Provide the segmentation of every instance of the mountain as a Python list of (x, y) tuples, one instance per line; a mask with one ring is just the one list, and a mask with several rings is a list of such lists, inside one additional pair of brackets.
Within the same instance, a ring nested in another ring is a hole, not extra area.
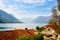
[(0, 23), (21, 23), (21, 21), (19, 21), (16, 17), (11, 14), (9, 14), (6, 12), (2, 10), (0, 10)]
[(42, 16), (40, 16), (38, 17), (31, 22), (34, 23), (46, 23), (53, 17), (49, 16), (44, 16), (46, 17)]

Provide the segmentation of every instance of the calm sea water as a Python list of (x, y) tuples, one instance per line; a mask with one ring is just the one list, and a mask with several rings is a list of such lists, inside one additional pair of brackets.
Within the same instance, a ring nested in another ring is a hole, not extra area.
[(5, 24), (7, 23), (3, 24), (0, 24), (0, 31), (10, 30), (14, 30), (15, 28), (20, 29), (25, 29), (26, 28), (31, 29), (35, 29), (37, 25), (38, 26), (40, 27), (46, 25), (46, 24), (41, 23), (43, 24), (33, 23), (11, 23)]

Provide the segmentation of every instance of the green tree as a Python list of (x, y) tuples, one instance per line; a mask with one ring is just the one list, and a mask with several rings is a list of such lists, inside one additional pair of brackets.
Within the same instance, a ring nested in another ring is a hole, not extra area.
[(34, 39), (27, 35), (25, 35), (18, 37), (17, 40), (34, 40)]
[[(60, 31), (60, 15), (58, 15), (59, 13), (57, 11), (56, 7), (53, 7), (52, 10), (53, 15), (52, 13), (52, 19), (53, 19), (55, 23), (57, 23), (59, 29)], [(59, 1), (58, 4), (58, 6), (60, 1), (58, 0)], [(59, 8), (58, 7), (58, 9), (59, 9)]]
[(58, 9), (60, 12), (60, 0), (57, 0), (58, 4)]
[[(48, 21), (50, 22), (47, 23), (52, 24), (54, 24), (55, 23), (59, 29), (58, 30), (59, 32), (60, 28), (60, 15), (57, 14), (59, 14), (56, 8), (56, 7), (55, 5), (52, 9), (52, 19)], [(59, 1), (60, 0), (58, 0), (58, 1)], [(58, 7), (58, 9), (59, 9), (59, 8)]]
[(39, 34), (35, 36), (34, 39), (35, 40), (44, 40), (43, 34)]
[(38, 25), (36, 28), (36, 30), (39, 30), (40, 29)]
[[(57, 0), (57, 3), (58, 3), (58, 9), (60, 11), (60, 0)], [(58, 20), (58, 26), (60, 26), (60, 15), (58, 17), (59, 20)], [(60, 28), (60, 27), (59, 27)]]
[(44, 39), (43, 34), (37, 34), (36, 36), (32, 38), (32, 37), (26, 35), (18, 37), (16, 40), (43, 40)]
[(52, 9), (52, 19), (56, 22), (58, 22), (59, 18), (58, 20), (58, 13), (55, 5)]
[(48, 21), (48, 24), (52, 24), (56, 22), (54, 21), (56, 20), (52, 19)]
[(44, 28), (44, 26), (41, 27), (37, 26), (36, 29), (37, 31), (41, 32)]

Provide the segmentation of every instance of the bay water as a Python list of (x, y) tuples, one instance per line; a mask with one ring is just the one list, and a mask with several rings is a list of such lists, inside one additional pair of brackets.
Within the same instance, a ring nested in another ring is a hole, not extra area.
[(41, 27), (47, 24), (41, 23), (0, 23), (0, 31), (10, 30), (14, 30), (15, 28), (18, 29), (26, 29), (24, 28), (32, 29), (36, 29), (37, 26)]

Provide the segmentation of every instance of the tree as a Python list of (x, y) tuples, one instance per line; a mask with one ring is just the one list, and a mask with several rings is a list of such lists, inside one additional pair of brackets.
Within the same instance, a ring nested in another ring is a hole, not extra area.
[(52, 19), (56, 22), (58, 22), (58, 13), (55, 5), (52, 9)]
[[(57, 3), (58, 3), (58, 11), (60, 11), (60, 0), (57, 0)], [(60, 30), (60, 15), (59, 16), (58, 18), (59, 20), (58, 20), (58, 25)], [(60, 14), (60, 13), (59, 13)]]
[(60, 12), (60, 0), (57, 0), (58, 4), (58, 9)]
[(18, 37), (17, 40), (34, 40), (34, 39), (27, 35), (25, 35)]
[(36, 30), (39, 30), (40, 29), (38, 25), (36, 28)]
[(56, 23), (54, 19), (52, 19), (48, 21), (48, 24), (52, 24)]
[[(53, 15), (52, 13), (52, 19), (56, 22), (59, 28), (60, 28), (60, 15), (57, 14), (60, 14), (56, 11), (60, 8), (56, 9), (55, 8), (57, 7), (53, 7), (52, 10)], [(59, 0), (58, 1), (60, 2)]]
[(34, 39), (35, 40), (44, 40), (43, 34), (39, 34), (35, 36)]
[[(54, 6), (52, 9), (52, 19), (48, 21), (50, 22), (47, 23), (52, 24), (56, 23), (57, 27), (59, 28), (58, 31), (60, 30), (60, 16), (57, 10), (60, 8), (57, 9), (57, 6)], [(58, 4), (59, 6), (60, 2), (59, 4), (60, 1), (58, 0), (59, 1)]]
[(44, 28), (44, 26), (41, 27), (37, 26), (36, 29), (37, 31), (41, 32)]
[(24, 35), (17, 38), (16, 40), (43, 40), (44, 39), (43, 34), (37, 34), (37, 36), (36, 34), (34, 38), (33, 36), (33, 38), (27, 35)]

